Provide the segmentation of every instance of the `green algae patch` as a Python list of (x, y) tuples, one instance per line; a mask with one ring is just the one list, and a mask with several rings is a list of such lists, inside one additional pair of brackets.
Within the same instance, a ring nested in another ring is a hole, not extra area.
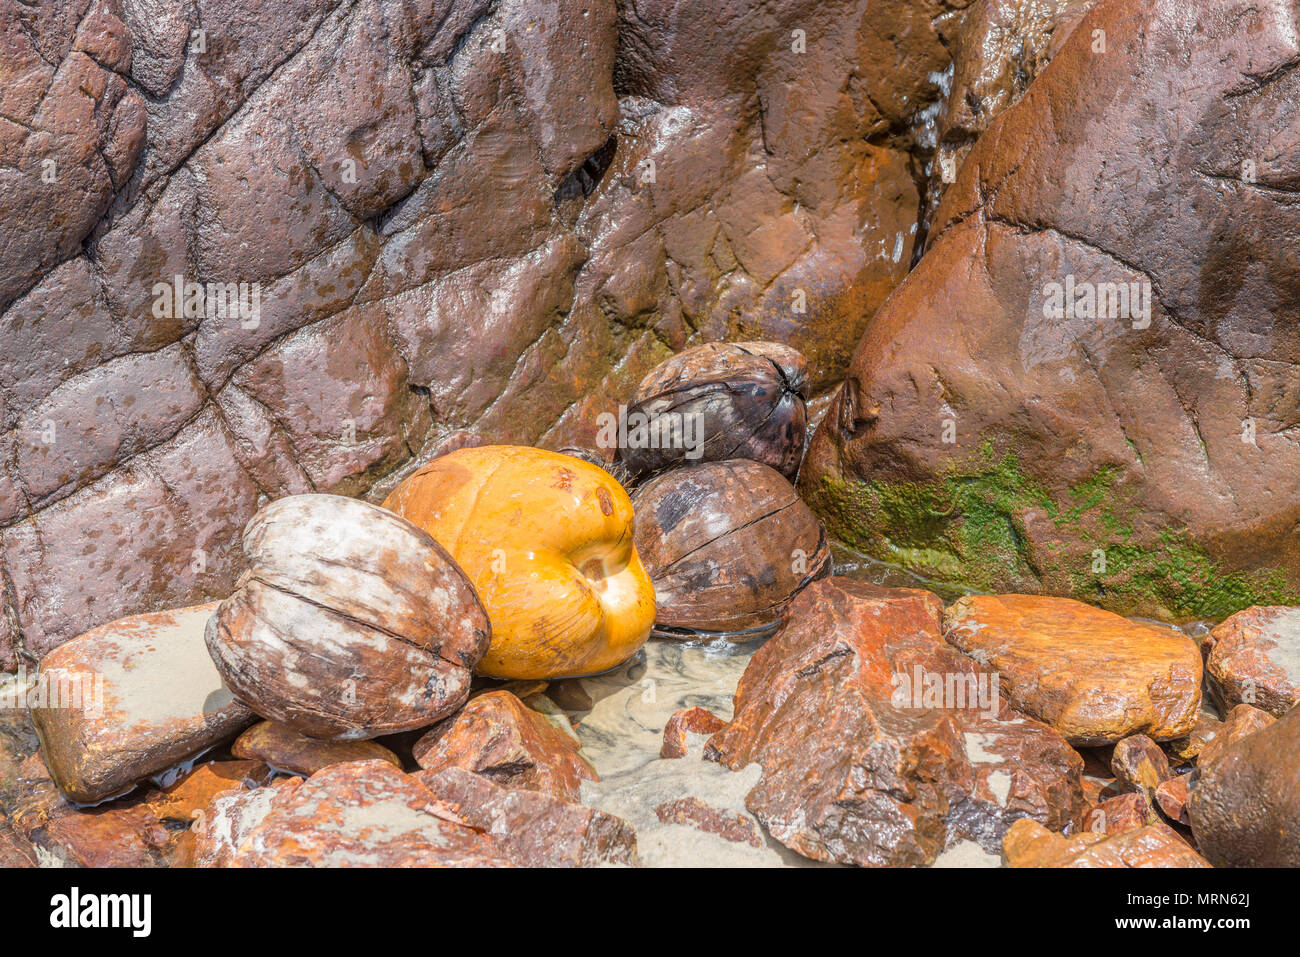
[(990, 441), (977, 452), (928, 482), (842, 481), (826, 476), (807, 490), (810, 501), (832, 534), (864, 553), (922, 574), (989, 592), (1025, 591), (1063, 594), (1118, 611), (1147, 614), (1171, 620), (1219, 619), (1253, 604), (1298, 604), (1300, 593), (1281, 570), (1228, 571), (1179, 531), (1167, 528), (1139, 542), (1133, 519), (1142, 514), (1132, 486), (1125, 484), (1121, 467), (1105, 465), (1056, 497), (1024, 471), (1014, 453), (996, 454)]

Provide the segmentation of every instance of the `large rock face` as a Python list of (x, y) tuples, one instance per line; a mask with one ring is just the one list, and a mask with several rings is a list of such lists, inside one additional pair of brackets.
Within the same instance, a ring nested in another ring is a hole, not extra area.
[(832, 531), (880, 557), (989, 590), (1069, 594), (1107, 607), (1166, 617), (1220, 617), (1251, 604), (1295, 604), (1300, 591), (1300, 501), (1297, 497), (1300, 333), (1293, 306), (1300, 294), (1300, 261), (1292, 237), (1300, 227), (1297, 204), (1300, 79), (1295, 12), (1288, 4), (1217, 0), (1189, 7), (1175, 0), (1103, 1), (1092, 9), (1019, 102), (996, 119), (972, 149), (942, 200), (924, 259), (872, 320), (804, 465), (801, 486)]
[[(264, 498), (312, 490), (357, 495), (457, 429), (473, 428), (496, 442), (591, 443), (595, 413), (626, 397), (653, 364), (692, 341), (758, 337), (788, 342), (808, 355), (814, 392), (839, 380), (848, 346), (910, 265), (920, 209), (912, 123), (937, 98), (948, 55), (934, 23), (944, 0), (637, 1), (595, 0), (290, 0), (272, 5), (236, 0), (75, 0), (57, 5), (3, 6), (0, 155), (0, 548), (5, 574), (0, 622), (0, 665), (12, 666), (106, 620), (222, 596), (238, 575), (237, 534)], [(205, 283), (202, 301), (182, 284)]]

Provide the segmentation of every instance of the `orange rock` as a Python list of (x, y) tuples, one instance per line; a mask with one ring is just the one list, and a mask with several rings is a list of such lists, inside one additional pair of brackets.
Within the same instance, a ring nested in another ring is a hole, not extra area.
[(960, 598), (945, 613), (944, 634), (949, 642), (979, 662), (995, 668), (1000, 675), (1001, 691), (1015, 708), (1054, 727), (1076, 746), (1102, 745), (1140, 732), (1158, 741), (1186, 736), (1196, 724), (1200, 706), (1202, 666), (1198, 647), (1187, 637), (1171, 630), (1134, 623), (1115, 614), (1069, 599), (1024, 595), (980, 595)]
[(386, 760), (400, 769), (402, 765), (399, 757), (387, 748), (372, 741), (327, 741), (308, 737), (279, 722), (263, 721), (249, 728), (232, 744), (232, 752), (236, 757), (264, 763), (280, 770), (308, 776), (331, 764), (370, 759)]
[(1149, 801), (1153, 800), (1156, 787), (1171, 776), (1168, 758), (1158, 744), (1146, 735), (1132, 735), (1118, 742), (1112, 754), (1111, 768), (1122, 789), (1129, 791), (1141, 791)]
[(723, 729), (727, 722), (702, 707), (693, 707), (675, 712), (669, 719), (664, 730), (660, 757), (670, 759), (686, 756), (689, 741), (688, 734), (711, 735)]
[[(208, 605), (125, 618), (97, 628), (53, 650), (43, 659), (37, 691), (46, 694), (46, 707), (31, 707), (32, 720), (41, 740), (44, 757), (54, 781), (70, 799), (83, 803), (100, 802), (230, 737), (251, 722), (255, 716), (226, 690), (204, 644), (204, 628), (217, 606)], [(79, 692), (85, 706), (73, 706), (68, 696)]]
[(1125, 829), (1112, 834), (1084, 832), (1068, 838), (1050, 831), (1037, 822), (1025, 817), (1013, 824), (1004, 837), (1002, 854), (1004, 862), (1010, 867), (1113, 867), (1117, 868), (1162, 867), (1166, 868), (1209, 867), (1209, 863), (1197, 853), (1174, 831), (1163, 823)]
[(197, 812), (208, 805), (216, 794), (233, 789), (257, 787), (266, 784), (273, 774), (264, 762), (252, 760), (216, 761), (201, 765), (166, 787), (148, 802), (150, 808), (160, 819), (190, 822)]
[(1183, 774), (1162, 782), (1156, 789), (1155, 795), (1157, 806), (1171, 821), (1187, 826), (1191, 824), (1188, 810), (1189, 792), (1189, 775)]
[(1144, 793), (1136, 792), (1128, 792), (1102, 801), (1088, 812), (1083, 821), (1082, 828), (1084, 832), (1100, 834), (1111, 834), (1157, 822), (1158, 818), (1150, 801)]
[(484, 675), (502, 678), (551, 678), (595, 674), (613, 667), (637, 651), (648, 637), (655, 618), (654, 590), (633, 545), (633, 508), (625, 490), (609, 473), (589, 463), (558, 453), (514, 446), (490, 446), (457, 451), (434, 460), (401, 483), (383, 504), (427, 531), (445, 547), (472, 580), (492, 622), (492, 642), (478, 669)]
[(510, 692), (498, 690), (476, 696), (455, 716), (432, 729), (415, 743), (412, 753), (422, 769), (429, 770), (457, 767), (483, 775), (503, 786), (545, 792), (568, 801), (577, 801), (582, 780), (598, 780), (597, 775), (578, 753), (578, 745), (571, 736), (556, 728), (541, 714), (529, 708)]
[(22, 868), (38, 866), (38, 859), (32, 844), (24, 838), (2, 813), (0, 813), (0, 868)]
[(1235, 614), (1210, 631), (1203, 648), (1206, 658), (1207, 686), (1220, 708), (1225, 711), (1240, 703), (1253, 705), (1279, 718), (1300, 702), (1300, 607), (1272, 606), (1255, 606)]
[(20, 768), (17, 784), (18, 800), (13, 810), (12, 825), (30, 842), (69, 864), (85, 867), (157, 867), (165, 863), (164, 851), (173, 836), (149, 805), (150, 794), (140, 794), (90, 807), (79, 807), (69, 803), (58, 790), (39, 753), (31, 756)]
[(1276, 720), (1272, 715), (1248, 704), (1240, 704), (1233, 708), (1227, 715), (1219, 732), (1202, 747), (1197, 757), (1197, 768), (1202, 769), (1207, 768), (1216, 761), (1218, 757), (1232, 745), (1246, 737), (1264, 729), (1273, 724)]

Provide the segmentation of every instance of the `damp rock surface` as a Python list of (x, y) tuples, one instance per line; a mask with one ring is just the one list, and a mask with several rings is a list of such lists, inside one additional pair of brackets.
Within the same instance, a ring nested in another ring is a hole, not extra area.
[(44, 658), (37, 691), (45, 690), (47, 707), (33, 707), (31, 713), (51, 776), (63, 793), (76, 802), (93, 803), (129, 790), (133, 785), (235, 735), (256, 717), (225, 688), (204, 644), (204, 631), (217, 606), (209, 605), (133, 617), (104, 625), (55, 650)]
[(1185, 736), (1195, 727), (1201, 700), (1202, 661), (1195, 643), (1181, 632), (1132, 622), (1113, 613), (1068, 599), (1023, 595), (982, 595), (959, 598), (944, 612), (944, 638), (973, 659), (998, 671), (1003, 692), (1014, 707), (1047, 723), (1076, 745), (1100, 745), (1140, 733), (1160, 741)]

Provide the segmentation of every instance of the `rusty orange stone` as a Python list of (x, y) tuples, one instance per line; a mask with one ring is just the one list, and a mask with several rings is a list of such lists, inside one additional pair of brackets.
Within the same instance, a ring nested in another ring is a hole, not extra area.
[(1211, 865), (1172, 829), (1163, 823), (1127, 828), (1111, 834), (1086, 832), (1069, 837), (1054, 833), (1035, 821), (1024, 817), (1011, 826), (1003, 840), (1003, 860), (1009, 867), (1140, 868), (1205, 868)]
[(1171, 630), (1135, 623), (1113, 613), (1070, 599), (1028, 595), (976, 595), (960, 598), (944, 614), (944, 636), (951, 645), (999, 672), (1001, 691), (1015, 708), (1052, 726), (1076, 746), (1100, 746), (1140, 732), (1160, 742), (1185, 736), (1194, 728), (1200, 710), (1202, 667), (1200, 653), (1192, 639)]
[(576, 740), (551, 724), (546, 717), (523, 704), (514, 694), (498, 689), (475, 697), (457, 715), (432, 729), (415, 743), (412, 753), (422, 769), (429, 770), (457, 767), (483, 775), (504, 786), (544, 792), (568, 801), (578, 801), (582, 780), (598, 780), (596, 773), (579, 754)]
[(236, 757), (264, 763), (272, 767), (295, 774), (310, 775), (329, 765), (351, 761), (374, 759), (384, 760), (401, 769), (401, 760), (389, 749), (372, 741), (329, 741), (311, 738), (282, 723), (264, 720), (247, 729), (234, 743), (231, 750)]

